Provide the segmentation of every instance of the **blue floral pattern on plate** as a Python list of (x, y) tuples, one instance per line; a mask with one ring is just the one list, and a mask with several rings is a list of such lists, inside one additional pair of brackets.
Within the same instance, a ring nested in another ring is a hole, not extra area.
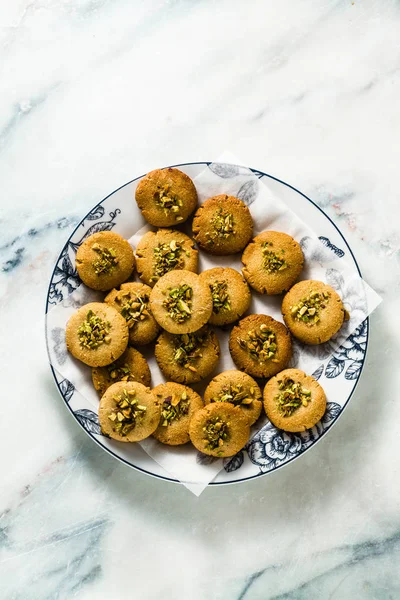
[(251, 462), (259, 467), (261, 472), (263, 473), (273, 470), (296, 457), (303, 452), (326, 432), (339, 415), (341, 411), (340, 405), (336, 403), (328, 403), (326, 412), (322, 420), (318, 423), (313, 428), (300, 433), (289, 433), (278, 429), (269, 421), (247, 444), (244, 451), (241, 451), (231, 459), (227, 461), (224, 467), (227, 472), (231, 472), (240, 468), (244, 462), (244, 452), (246, 452)]
[(365, 319), (340, 347), (338, 350), (334, 351), (333, 355), (326, 366), (325, 371), (326, 377), (330, 379), (337, 377), (343, 372), (346, 379), (351, 380), (357, 379), (361, 372), (365, 356), (367, 341), (367, 322)]

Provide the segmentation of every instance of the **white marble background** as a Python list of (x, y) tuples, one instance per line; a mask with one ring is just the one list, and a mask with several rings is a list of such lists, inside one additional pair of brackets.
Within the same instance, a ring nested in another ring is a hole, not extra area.
[[(3, 0), (0, 5), (0, 339), (2, 380), (0, 534), (0, 598), (10, 600), (116, 599), (319, 600), (396, 600), (400, 597), (399, 350), (399, 200), (398, 187), (400, 128), (400, 4), (398, 0), (168, 0)], [(385, 299), (373, 316), (367, 364), (353, 400), (336, 426), (312, 451), (276, 473), (246, 484), (206, 490), (198, 500), (182, 487), (155, 480), (124, 467), (94, 445), (65, 410), (49, 373), (43, 335), (43, 315), (48, 281), (56, 255), (72, 228), (91, 206), (121, 184), (154, 167), (184, 161), (213, 159), (227, 148), (251, 165), (290, 182), (319, 203), (340, 227), (353, 247), (365, 278)]]

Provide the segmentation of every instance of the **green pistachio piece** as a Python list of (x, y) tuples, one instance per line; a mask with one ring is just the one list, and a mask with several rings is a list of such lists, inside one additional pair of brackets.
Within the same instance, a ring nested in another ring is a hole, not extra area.
[(311, 391), (303, 388), (299, 382), (295, 382), (292, 378), (287, 378), (278, 381), (279, 387), (279, 392), (274, 399), (278, 403), (278, 408), (284, 417), (290, 416), (301, 406), (306, 407), (311, 400)]
[(86, 316), (86, 318), (78, 328), (77, 333), (81, 346), (90, 349), (96, 349), (103, 343), (111, 343), (111, 338), (108, 334), (111, 327), (111, 323), (102, 319), (91, 310), (89, 310)]
[(97, 275), (107, 274), (111, 272), (118, 264), (118, 260), (116, 256), (116, 252), (113, 248), (109, 248), (101, 245), (95, 242), (90, 248), (99, 256), (92, 263), (94, 270)]
[(214, 314), (218, 314), (221, 312), (225, 312), (231, 309), (230, 299), (228, 293), (228, 284), (224, 281), (216, 281), (209, 285), (212, 296), (213, 304), (213, 310)]
[(163, 305), (171, 318), (178, 323), (182, 323), (191, 317), (192, 297), (193, 291), (191, 287), (185, 284), (169, 289), (168, 297), (163, 301)]

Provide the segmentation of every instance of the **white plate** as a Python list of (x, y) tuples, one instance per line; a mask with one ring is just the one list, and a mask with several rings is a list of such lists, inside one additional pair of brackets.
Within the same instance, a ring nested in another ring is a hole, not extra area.
[[(270, 473), (297, 458), (319, 440), (337, 420), (350, 400), (361, 374), (366, 354), (368, 339), (368, 320), (367, 318), (336, 352), (331, 359), (321, 363), (314, 375), (323, 384), (328, 382), (336, 402), (329, 402), (324, 418), (313, 429), (297, 434), (284, 433), (267, 423), (237, 456), (225, 461), (225, 465), (211, 485), (218, 485), (240, 482)], [(58, 304), (81, 284), (75, 268), (75, 256), (77, 248), (87, 236), (97, 231), (112, 229), (127, 238), (132, 236), (133, 223), (136, 230), (142, 227), (145, 223), (133, 199), (136, 186), (143, 175), (119, 188), (96, 205), (82, 220), (66, 242), (56, 263), (50, 281), (46, 302), (46, 314), (52, 306)], [(71, 383), (59, 375), (50, 365), (58, 389), (66, 405), (75, 419), (92, 439), (109, 453), (131, 467), (156, 477), (170, 481), (176, 481), (136, 444), (120, 444), (101, 435), (98, 417), (89, 401), (76, 391)], [(356, 273), (361, 274), (354, 256), (343, 235), (332, 221), (315, 203), (293, 187), (263, 172), (251, 169), (260, 178), (264, 178), (263, 182), (309, 224), (327, 247), (339, 257), (345, 257)], [(191, 177), (195, 177), (211, 163), (205, 162), (175, 165)], [(46, 324), (46, 342), (56, 349), (58, 341), (51, 337)]]

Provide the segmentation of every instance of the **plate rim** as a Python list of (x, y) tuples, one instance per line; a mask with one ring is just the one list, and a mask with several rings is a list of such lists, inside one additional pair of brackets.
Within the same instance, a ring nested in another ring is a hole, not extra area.
[[(73, 410), (65, 399), (60, 388), (54, 368), (50, 361), (50, 354), (46, 332), (47, 320), (47, 315), (49, 311), (49, 302), (50, 288), (54, 273), (65, 246), (78, 229), (83, 221), (99, 206), (114, 194), (135, 181), (144, 177), (148, 173), (145, 173), (136, 177), (117, 188), (103, 198), (88, 211), (79, 221), (64, 244), (56, 259), (51, 273), (46, 295), (45, 314), (45, 337), (46, 349), (53, 378), (64, 405), (81, 428), (98, 446), (123, 464), (142, 473), (161, 480), (176, 484), (183, 485), (178, 479), (154, 473), (136, 465), (130, 463), (102, 444), (92, 433), (85, 429), (75, 415)], [(357, 387), (363, 372), (368, 350), (369, 338), (369, 316), (365, 320), (367, 325), (365, 353), (363, 357), (359, 374), (353, 388), (350, 393), (338, 416), (328, 428), (324, 430), (315, 442), (293, 457), (281, 464), (271, 471), (263, 472), (261, 470), (257, 473), (248, 477), (226, 481), (212, 481), (207, 485), (220, 486), (242, 483), (268, 475), (272, 474), (296, 460), (315, 447), (320, 440), (328, 433), (339, 420), (347, 407)], [(344, 242), (353, 260), (361, 278), (362, 274), (356, 258), (349, 244), (340, 229), (328, 214), (308, 196), (290, 184), (261, 170), (251, 167), (245, 167), (256, 173), (273, 180), (291, 189), (302, 196), (322, 213), (334, 227)], [(169, 165), (160, 168), (168, 168), (201, 165), (209, 166), (213, 161), (194, 161)]]

